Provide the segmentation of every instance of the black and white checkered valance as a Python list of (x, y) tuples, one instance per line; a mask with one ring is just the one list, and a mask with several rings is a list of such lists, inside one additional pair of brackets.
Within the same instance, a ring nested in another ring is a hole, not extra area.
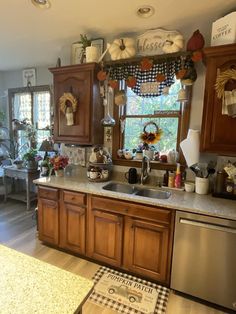
[[(183, 66), (187, 69), (193, 66), (193, 62), (188, 59), (183, 62), (180, 58), (173, 60), (169, 61), (165, 61), (161, 63), (154, 64), (150, 70), (141, 71), (139, 64), (135, 65), (124, 64), (122, 65), (117, 65), (110, 67), (109, 71), (109, 75), (110, 79), (115, 80), (125, 80), (130, 76), (134, 76), (137, 81), (136, 85), (132, 88), (133, 92), (139, 96), (144, 97), (153, 97), (161, 95), (164, 87), (170, 87), (174, 83), (175, 79), (175, 75)], [(156, 82), (156, 77), (158, 73), (164, 74), (166, 78), (165, 81), (161, 82), (158, 86), (156, 93), (142, 94), (140, 87), (142, 83), (152, 82)]]

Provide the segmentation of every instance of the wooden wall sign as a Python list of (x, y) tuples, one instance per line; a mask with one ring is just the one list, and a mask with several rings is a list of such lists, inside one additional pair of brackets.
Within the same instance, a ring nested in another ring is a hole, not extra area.
[(164, 53), (162, 49), (167, 40), (169, 40), (174, 37), (178, 35), (181, 35), (178, 31), (174, 30), (173, 31), (169, 31), (162, 29), (155, 29), (153, 30), (149, 30), (142, 34), (137, 37), (137, 54), (141, 56), (155, 55)]

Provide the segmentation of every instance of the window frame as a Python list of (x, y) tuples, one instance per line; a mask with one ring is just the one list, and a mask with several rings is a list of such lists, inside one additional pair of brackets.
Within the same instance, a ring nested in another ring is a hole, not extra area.
[[(117, 157), (117, 151), (123, 146), (124, 140), (124, 136), (121, 132), (121, 127), (119, 122), (125, 112), (125, 106), (118, 106), (113, 103), (113, 109), (114, 107), (113, 114), (115, 121), (116, 119), (116, 124), (113, 128), (112, 154), (113, 164), (122, 166), (137, 167), (141, 167), (141, 161), (137, 160), (128, 160)], [(186, 91), (187, 95), (187, 101), (181, 102), (180, 111), (179, 123), (177, 137), (177, 150), (179, 153), (179, 161), (181, 165), (186, 166), (186, 163), (184, 157), (180, 148), (180, 142), (186, 138), (188, 131), (189, 127), (191, 106), (192, 94), (192, 85), (188, 86), (185, 86)], [(176, 170), (176, 165), (151, 161), (151, 167), (155, 169), (164, 170), (168, 169), (169, 170)], [(154, 117), (150, 114), (150, 118)]]
[[(50, 118), (50, 125), (53, 126), (53, 122), (52, 118), (53, 114), (52, 115), (53, 105), (53, 101), (52, 86), (50, 85), (42, 85), (38, 86), (13, 88), (8, 89), (8, 93), (9, 113), (9, 130), (10, 138), (14, 140), (14, 132), (12, 123), (13, 115), (13, 105), (14, 95), (20, 93), (30, 93), (31, 95), (31, 103), (33, 104), (34, 93), (37, 92), (49, 92), (50, 96), (50, 112), (51, 110)], [(31, 113), (33, 124), (36, 125), (34, 124), (33, 105), (31, 108)], [(13, 153), (14, 156), (16, 153), (14, 150), (14, 144), (13, 146), (12, 144), (10, 149)], [(41, 129), (36, 129), (39, 130), (43, 130)], [(51, 134), (52, 136), (52, 131)]]

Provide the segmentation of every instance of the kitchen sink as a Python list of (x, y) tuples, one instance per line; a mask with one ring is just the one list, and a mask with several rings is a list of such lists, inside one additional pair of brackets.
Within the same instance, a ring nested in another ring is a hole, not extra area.
[(170, 197), (171, 193), (169, 191), (165, 191), (152, 189), (139, 189), (135, 194), (135, 195), (140, 196), (151, 198), (164, 199), (168, 199)]
[(129, 194), (146, 197), (151, 198), (163, 199), (167, 199), (169, 198), (171, 194), (169, 191), (165, 191), (147, 188), (139, 188), (139, 187), (126, 184), (111, 182), (104, 186), (103, 189), (105, 190), (122, 193)]
[(103, 189), (116, 192), (128, 194), (133, 194), (137, 192), (139, 190), (135, 187), (130, 185), (120, 183), (116, 183), (112, 182), (103, 187)]

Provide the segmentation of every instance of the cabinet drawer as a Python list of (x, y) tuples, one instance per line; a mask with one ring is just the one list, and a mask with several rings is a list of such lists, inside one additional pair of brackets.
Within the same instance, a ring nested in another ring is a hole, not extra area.
[(91, 205), (93, 209), (100, 209), (118, 213), (128, 216), (132, 216), (137, 217), (154, 220), (157, 220), (166, 224), (170, 224), (171, 221), (172, 211), (168, 209), (163, 209), (158, 207), (152, 206), (148, 206), (136, 203), (131, 203), (123, 201), (118, 201), (114, 199), (91, 196)]
[(59, 198), (59, 190), (54, 188), (44, 187), (39, 186), (38, 190), (38, 194), (40, 198), (48, 199), (53, 200), (58, 200)]
[(72, 204), (81, 205), (86, 205), (86, 194), (84, 193), (80, 193), (67, 191), (63, 191), (63, 198), (64, 202)]

